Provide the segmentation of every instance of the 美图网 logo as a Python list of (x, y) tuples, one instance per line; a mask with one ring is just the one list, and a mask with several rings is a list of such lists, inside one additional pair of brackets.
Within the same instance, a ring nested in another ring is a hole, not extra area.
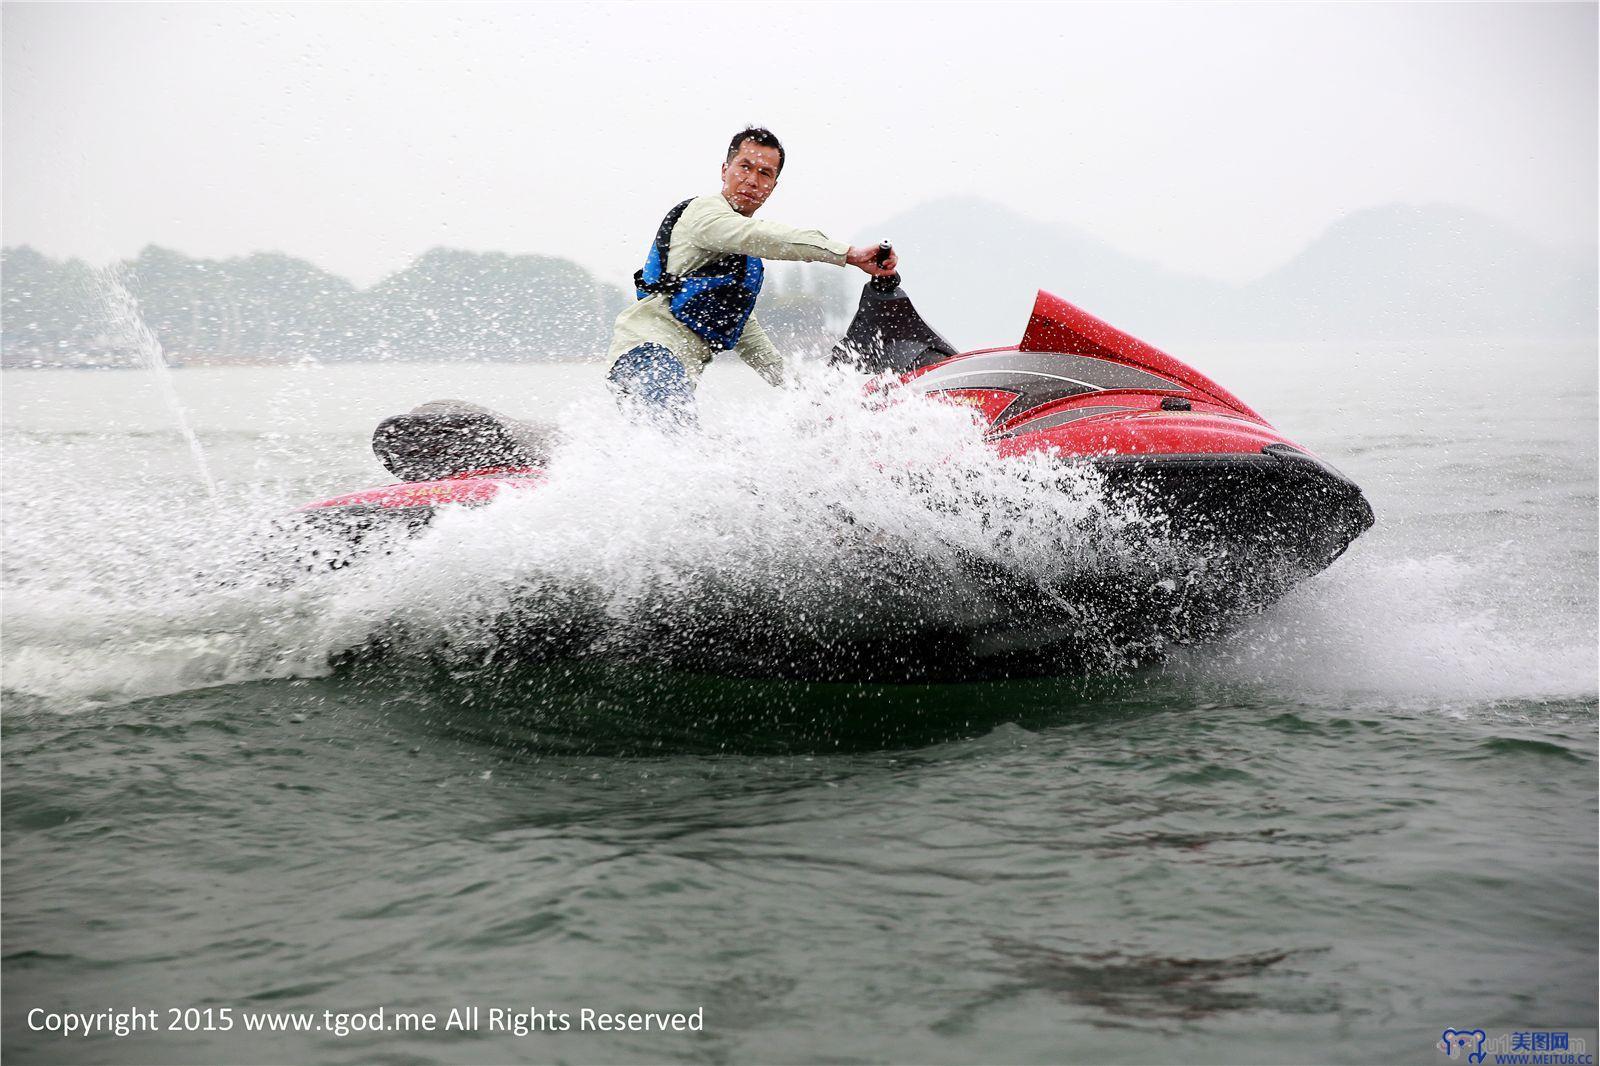
[(1488, 1035), (1482, 1030), (1458, 1030), (1451, 1027), (1443, 1030), (1439, 1046), (1446, 1056), (1453, 1058), (1461, 1057), (1470, 1063), (1482, 1063), (1486, 1055), (1482, 1049)]
[(1472, 1066), (1491, 1060), (1498, 1066), (1593, 1066), (1595, 1061), (1585, 1039), (1573, 1037), (1569, 1031), (1539, 1030), (1516, 1030), (1490, 1035), (1483, 1029), (1445, 1028), (1436, 1046), (1447, 1058)]

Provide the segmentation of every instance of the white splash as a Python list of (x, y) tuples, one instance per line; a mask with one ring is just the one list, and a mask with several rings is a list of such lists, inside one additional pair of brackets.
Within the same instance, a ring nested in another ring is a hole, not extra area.
[(1570, 606), (1547, 601), (1540, 612), (1518, 599), (1540, 591), (1517, 588), (1504, 575), (1504, 560), (1492, 551), (1472, 557), (1448, 554), (1414, 557), (1384, 553), (1382, 537), (1369, 535), (1327, 571), (1293, 590), (1273, 608), (1212, 645), (1184, 650), (1164, 670), (1180, 680), (1251, 685), (1270, 692), (1345, 702), (1378, 699), (1444, 703), (1509, 699), (1593, 699), (1599, 686), (1592, 622)]
[(142, 316), (137, 300), (126, 285), (123, 266), (116, 264), (96, 272), (110, 324), (134, 350), (144, 367), (150, 371), (158, 390), (189, 450), (208, 494), (214, 501), (217, 497), (217, 486), (200, 440), (191, 427), (187, 412), (178, 395), (160, 343)]
[(985, 581), (998, 573), (1017, 583), (1044, 585), (1063, 572), (1108, 565), (1118, 532), (1142, 527), (1140, 516), (1108, 506), (1092, 473), (1064, 474), (1043, 457), (1001, 460), (984, 442), (971, 410), (917, 400), (879, 408), (863, 401), (862, 380), (839, 371), (818, 371), (796, 387), (748, 404), (706, 405), (702, 432), (675, 433), (627, 422), (605, 395), (582, 401), (560, 418), (566, 442), (549, 464), (547, 485), (482, 508), (442, 512), (423, 537), (347, 570), (309, 574), (287, 586), (269, 566), (251, 573), (244, 528), (190, 530), (178, 508), (147, 508), (115, 535), (128, 539), (127, 564), (101, 574), (91, 592), (66, 572), (50, 587), (29, 589), (27, 609), (11, 614), (5, 664), (7, 689), (66, 698), (121, 699), (190, 687), (324, 671), (330, 659), (377, 638), (403, 639), (416, 651), (468, 658), (494, 649), (502, 622), (514, 611), (526, 625), (558, 627), (583, 614), (608, 638), (626, 642), (645, 630), (675, 632), (719, 617), (827, 640), (850, 640), (908, 624), (959, 627), (999, 610), (985, 599)]

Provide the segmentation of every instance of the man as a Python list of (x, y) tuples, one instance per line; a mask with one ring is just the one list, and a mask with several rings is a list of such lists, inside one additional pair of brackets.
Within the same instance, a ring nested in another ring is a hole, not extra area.
[(718, 351), (733, 350), (771, 384), (782, 384), (783, 361), (752, 313), (763, 278), (762, 259), (853, 265), (872, 275), (893, 274), (898, 261), (891, 252), (884, 264), (877, 264), (878, 247), (853, 247), (814, 231), (752, 218), (773, 192), (786, 158), (782, 145), (769, 130), (751, 126), (732, 137), (722, 169), (721, 192), (697, 197), (673, 207), (658, 229), (644, 268), (635, 274), (637, 302), (617, 316), (610, 353), (609, 382), (621, 399), (682, 420), (692, 420), (693, 392), (700, 373)]

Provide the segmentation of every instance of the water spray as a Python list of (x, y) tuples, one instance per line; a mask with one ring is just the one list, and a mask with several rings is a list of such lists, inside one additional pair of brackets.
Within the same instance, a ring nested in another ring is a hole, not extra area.
[(213, 502), (217, 500), (218, 490), (201, 443), (189, 423), (186, 411), (178, 395), (160, 343), (142, 316), (137, 301), (125, 282), (126, 268), (121, 264), (113, 264), (96, 272), (110, 323), (114, 329), (136, 352), (143, 366), (150, 371), (159, 391), (190, 451), (208, 495)]

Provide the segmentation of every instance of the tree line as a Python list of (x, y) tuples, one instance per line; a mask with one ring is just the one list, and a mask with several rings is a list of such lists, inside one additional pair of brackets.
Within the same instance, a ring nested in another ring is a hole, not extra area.
[[(137, 302), (140, 314), (172, 364), (297, 361), (533, 361), (596, 358), (606, 351), (615, 317), (634, 294), (599, 280), (569, 259), (436, 248), (366, 290), (294, 256), (268, 252), (222, 260), (199, 259), (152, 245), (112, 271)], [(0, 251), (0, 360), (7, 366), (137, 365), (134, 342), (108, 311), (106, 275), (80, 260), (57, 261), (25, 245)], [(818, 267), (802, 272), (785, 264), (769, 273), (759, 312), (764, 326), (787, 351), (821, 350), (836, 338), (850, 312), (848, 286), (840, 271)]]

